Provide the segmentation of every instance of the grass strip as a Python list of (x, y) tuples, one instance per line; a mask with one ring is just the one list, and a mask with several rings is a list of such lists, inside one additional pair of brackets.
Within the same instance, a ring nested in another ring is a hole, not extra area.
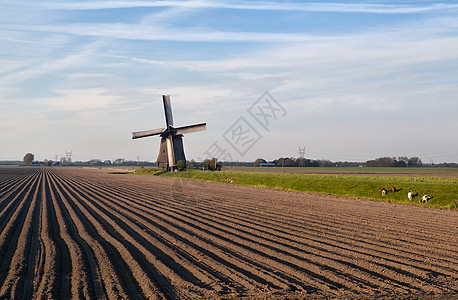
[[(458, 168), (428, 168), (426, 167), (416, 168), (376, 167), (305, 167), (287, 167), (284, 169), (289, 172), (297, 170), (298, 171), (311, 171), (330, 172), (341, 173), (339, 172), (372, 173), (397, 173), (401, 174), (406, 173), (419, 173), (442, 174), (458, 174)], [(260, 168), (258, 167), (246, 167), (228, 166), (224, 166), (224, 169), (228, 171), (246, 171), (259, 172)], [(280, 167), (276, 168), (271, 168), (276, 170), (281, 169)]]

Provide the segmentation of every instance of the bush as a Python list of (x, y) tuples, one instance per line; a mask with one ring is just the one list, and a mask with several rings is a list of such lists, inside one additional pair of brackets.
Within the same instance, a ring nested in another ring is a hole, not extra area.
[(181, 160), (177, 161), (177, 167), (179, 171), (182, 171), (186, 169), (186, 162), (184, 160)]

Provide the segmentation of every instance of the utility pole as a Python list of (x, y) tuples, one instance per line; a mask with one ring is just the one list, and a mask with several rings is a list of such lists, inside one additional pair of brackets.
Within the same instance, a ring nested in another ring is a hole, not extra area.
[(299, 167), (303, 167), (305, 165), (302, 165), (303, 163), (304, 158), (305, 154), (305, 147), (302, 147), (302, 149), (299, 145)]
[(302, 149), (299, 145), (299, 158), (304, 158), (305, 154), (305, 149), (307, 148), (303, 147)]
[(65, 154), (68, 165), (69, 164), (71, 163), (72, 151), (66, 151), (66, 154)]

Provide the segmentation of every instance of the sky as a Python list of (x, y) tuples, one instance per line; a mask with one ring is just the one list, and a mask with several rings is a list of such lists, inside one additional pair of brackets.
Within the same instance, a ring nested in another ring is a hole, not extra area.
[(207, 130), (183, 136), (187, 159), (202, 160), (212, 155), (222, 160), (253, 161), (258, 158), (272, 160), (281, 157), (299, 157), (299, 147), (305, 147), (305, 158), (338, 161), (364, 161), (386, 156), (419, 156), (424, 163), (458, 162), (458, 1), (202, 1), (52, 1), (0, 0), (2, 10), (0, 14), (0, 160), (21, 160), (29, 151), (39, 160), (60, 158), (71, 150), (73, 161), (94, 159), (111, 160), (122, 158), (130, 160), (156, 161), (160, 139), (156, 137), (132, 140), (132, 132), (165, 127), (161, 94), (171, 95), (175, 127), (207, 122)]

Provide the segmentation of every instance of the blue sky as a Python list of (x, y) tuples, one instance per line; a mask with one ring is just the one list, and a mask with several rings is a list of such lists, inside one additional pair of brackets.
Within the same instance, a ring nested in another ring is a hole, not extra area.
[[(187, 159), (203, 159), (214, 143), (234, 160), (249, 161), (261, 157), (270, 160), (281, 156), (298, 157), (298, 146), (305, 147), (307, 158), (352, 161), (364, 161), (383, 156), (418, 156), (425, 162), (458, 162), (458, 2), (420, 1), (318, 1), (312, 2), (230, 1), (12, 1), (3, 1), (0, 16), (0, 159), (21, 159), (27, 151), (34, 153), (37, 159), (55, 159), (72, 150), (74, 160), (126, 158), (156, 161), (159, 145), (158, 137), (131, 141), (131, 132), (164, 127), (161, 94), (171, 94), (175, 126), (207, 122), (207, 131), (185, 135)], [(266, 91), (284, 111), (272, 118), (267, 129), (248, 111)], [(226, 132), (233, 129), (240, 117), (261, 137), (247, 149), (238, 152), (238, 145), (224, 137)]]

